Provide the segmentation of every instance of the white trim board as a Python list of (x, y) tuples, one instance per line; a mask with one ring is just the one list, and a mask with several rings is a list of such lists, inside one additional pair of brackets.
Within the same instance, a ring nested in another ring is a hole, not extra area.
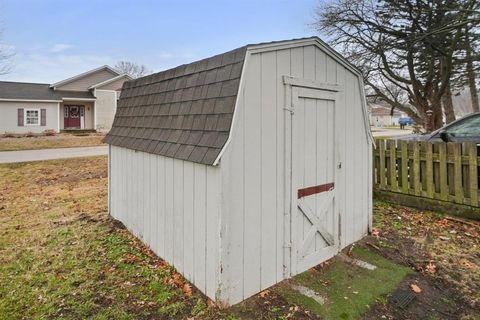
[(62, 102), (62, 100), (45, 100), (27, 99), (10, 99), (0, 98), (0, 102), (35, 102)]
[[(89, 89), (93, 89), (101, 86), (106, 85), (122, 78), (125, 77), (129, 80), (132, 80), (133, 78), (127, 74), (122, 74), (120, 75), (107, 80), (101, 82), (93, 85), (88, 88)], [(116, 90), (112, 90), (110, 91), (114, 91)]]
[(70, 97), (66, 97), (61, 101), (96, 101), (96, 98), (76, 98)]

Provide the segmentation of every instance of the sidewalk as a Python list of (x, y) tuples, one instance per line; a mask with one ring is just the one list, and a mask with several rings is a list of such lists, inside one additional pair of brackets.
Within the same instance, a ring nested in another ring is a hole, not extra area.
[(108, 146), (97, 146), (93, 147), (82, 147), (68, 148), (46, 149), (33, 150), (11, 151), (0, 151), (0, 163), (12, 163), (36, 161), (81, 157), (108, 155)]

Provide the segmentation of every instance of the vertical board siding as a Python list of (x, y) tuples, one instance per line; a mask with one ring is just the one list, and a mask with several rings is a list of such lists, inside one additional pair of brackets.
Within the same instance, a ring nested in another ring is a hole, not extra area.
[(244, 133), (245, 137), (244, 154), (245, 167), (244, 180), (245, 207), (244, 220), (244, 257), (243, 261), (244, 267), (244, 296), (249, 296), (255, 294), (260, 290), (261, 280), (261, 228), (262, 216), (261, 211), (262, 185), (261, 174), (262, 170), (261, 153), (261, 120), (262, 116), (261, 93), (261, 72), (262, 66), (260, 56), (249, 60), (248, 71), (245, 75), (245, 92), (250, 93), (245, 96), (245, 103), (244, 124), (246, 125)]
[[(342, 248), (367, 234), (370, 214), (368, 210), (369, 196), (368, 184), (371, 172), (368, 166), (371, 147), (365, 134), (358, 78), (321, 50), (312, 46), (307, 46), (252, 54), (248, 56), (242, 80), (244, 84), (239, 95), (231, 139), (220, 162), (222, 173), (222, 229), (226, 233), (222, 245), (222, 299), (230, 303), (236, 303), (284, 279), (284, 263), (290, 258), (285, 256), (285, 246), (289, 241), (290, 228), (286, 201), (285, 170), (285, 146), (286, 104), (286, 93), (282, 78), (285, 75), (345, 86), (335, 105), (329, 104), (316, 109), (312, 106), (307, 112), (299, 111), (293, 116), (303, 116), (307, 122), (322, 118), (321, 109), (334, 113), (336, 119), (335, 130), (338, 147), (336, 158), (342, 163), (342, 169), (334, 173), (326, 171), (312, 173), (312, 177), (320, 176), (336, 177), (337, 210), (341, 216), (342, 227), (340, 244)], [(302, 136), (310, 141), (308, 146), (317, 147), (319, 152), (327, 147), (318, 146), (314, 136), (330, 129), (317, 128), (318, 132), (303, 132)], [(307, 232), (310, 222), (306, 220), (298, 224), (298, 232)], [(302, 175), (299, 179), (308, 184), (311, 177)], [(337, 168), (332, 155), (327, 162)], [(318, 236), (315, 245), (322, 245), (323, 240)], [(305, 99), (300, 99), (299, 103), (305, 103)]]
[(276, 239), (277, 219), (282, 217), (277, 215), (278, 210), (276, 193), (277, 179), (277, 174), (276, 170), (277, 164), (276, 139), (277, 134), (276, 121), (276, 91), (277, 87), (276, 62), (276, 52), (269, 52), (261, 55), (261, 152), (261, 163), (269, 163), (271, 166), (262, 167), (261, 174), (261, 243), (261, 288), (268, 287), (276, 283), (276, 272), (277, 256)]
[(119, 220), (135, 235), (140, 238), (159, 256), (171, 264), (189, 280), (212, 299), (216, 299), (216, 292), (218, 284), (219, 261), (220, 181), (220, 169), (203, 165), (112, 146), (110, 153), (112, 164), (110, 169), (111, 181), (110, 189), (111, 213), (113, 217)]

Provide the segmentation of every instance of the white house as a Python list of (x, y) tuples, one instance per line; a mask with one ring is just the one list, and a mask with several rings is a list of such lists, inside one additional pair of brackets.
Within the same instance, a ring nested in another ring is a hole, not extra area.
[(372, 142), (365, 103), (363, 80), (359, 72), (317, 37), (250, 45), (206, 59), (134, 80), (125, 82), (112, 129), (104, 139), (109, 145), (109, 209), (112, 216), (123, 222), (130, 231), (148, 244), (155, 253), (170, 263), (208, 297), (226, 305), (237, 303), (262, 290), (331, 258), (343, 248), (367, 235), (371, 222), (371, 153)]
[(98, 68), (53, 84), (29, 83), (0, 81), (0, 133), (24, 133), (29, 132), (40, 133), (46, 130), (53, 130), (57, 132), (66, 129), (74, 130), (79, 129), (106, 131), (110, 129), (116, 109), (117, 99), (124, 81), (132, 78), (108, 66)]

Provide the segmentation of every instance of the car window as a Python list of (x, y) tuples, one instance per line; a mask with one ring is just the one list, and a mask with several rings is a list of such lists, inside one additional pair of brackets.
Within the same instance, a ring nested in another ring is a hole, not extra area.
[(446, 129), (446, 131), (454, 136), (459, 137), (461, 137), (480, 136), (480, 116), (476, 116), (467, 119)]

